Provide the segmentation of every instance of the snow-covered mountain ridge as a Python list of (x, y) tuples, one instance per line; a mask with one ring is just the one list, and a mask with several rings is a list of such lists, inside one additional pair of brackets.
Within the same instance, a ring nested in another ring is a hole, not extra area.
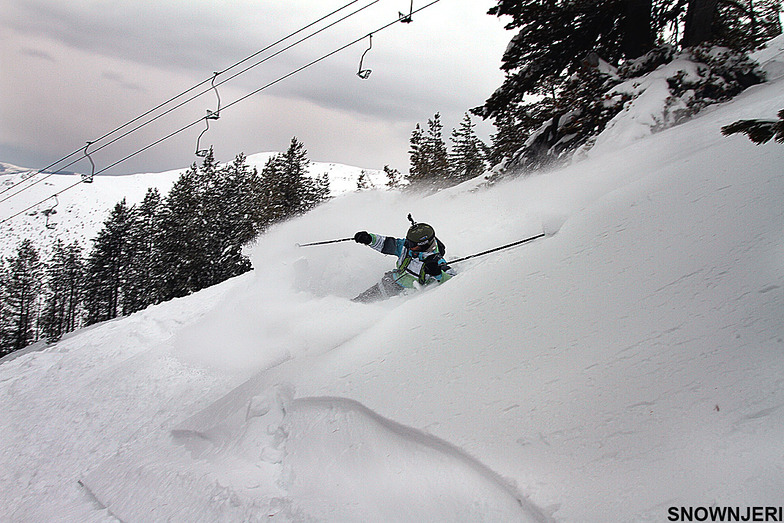
[[(43, 203), (3, 224), (0, 228), (0, 256), (10, 256), (22, 238), (31, 238), (42, 253), (48, 253), (58, 237), (66, 244), (76, 240), (87, 249), (114, 205), (124, 198), (131, 205), (141, 202), (149, 187), (156, 188), (165, 196), (186, 168), (163, 172), (105, 176), (96, 176), (91, 184), (84, 183), (67, 189), (82, 178), (80, 174), (53, 174), (43, 173), (31, 176), (35, 171), (5, 163), (0, 164), (0, 201), (0, 216), (4, 219), (39, 201), (46, 199)], [(361, 172), (366, 170), (369, 180), (381, 188), (387, 182), (383, 171), (322, 162), (311, 162), (309, 174), (316, 178), (328, 174), (332, 196), (355, 190)], [(248, 165), (261, 171), (269, 158), (278, 153), (271, 152), (248, 155)], [(55, 209), (48, 220), (43, 212), (48, 209)], [(34, 185), (38, 179), (44, 180)]]
[[(55, 345), (35, 347), (0, 363), (0, 521), (558, 521), (562, 522), (667, 521), (672, 508), (781, 507), (784, 488), (784, 200), (784, 147), (774, 142), (758, 147), (742, 136), (722, 137), (720, 127), (742, 118), (772, 118), (784, 105), (784, 79), (779, 76), (677, 127), (599, 151), (563, 169), (482, 188), (474, 181), (425, 198), (391, 191), (347, 192), (304, 216), (272, 228), (249, 251), (255, 270), (204, 291), (68, 335)], [(357, 229), (402, 236), (408, 214), (434, 225), (452, 260), (544, 231), (548, 238), (455, 265), (459, 274), (443, 286), (365, 306), (349, 299), (379, 279), (395, 261), (353, 242), (298, 249), (294, 243), (351, 236)], [(638, 122), (617, 120), (613, 131), (629, 139), (622, 127)]]

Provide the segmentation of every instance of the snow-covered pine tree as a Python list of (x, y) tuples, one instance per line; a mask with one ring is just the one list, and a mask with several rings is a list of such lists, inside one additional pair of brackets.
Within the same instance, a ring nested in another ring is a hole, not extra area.
[(222, 182), (218, 194), (219, 201), (224, 201), (223, 212), (226, 221), (222, 235), (227, 239), (225, 243), (235, 249), (254, 239), (258, 233), (262, 231), (265, 225), (265, 211), (260, 195), (260, 176), (257, 169), (249, 166), (245, 155), (241, 153), (236, 156), (234, 160), (223, 168)]
[(130, 230), (133, 224), (134, 211), (123, 198), (114, 208), (93, 242), (93, 247), (87, 259), (85, 294), (86, 324), (88, 325), (115, 318), (124, 313), (122, 300), (129, 261)]
[(357, 190), (361, 191), (369, 189), (372, 187), (372, 182), (368, 179), (368, 175), (367, 171), (363, 169), (360, 174), (357, 180)]
[(721, 128), (724, 135), (730, 135), (738, 133), (746, 134), (750, 140), (757, 144), (761, 144), (766, 143), (773, 139), (777, 142), (784, 143), (784, 108), (778, 112), (778, 120), (760, 120), (756, 119), (744, 120), (740, 120)]
[(451, 139), (453, 143), (452, 150), (449, 157), (453, 180), (457, 183), (476, 177), (484, 173), (487, 167), (485, 151), (486, 147), (477, 136), (474, 129), (476, 124), (472, 122), (470, 116), (466, 113), (458, 128), (452, 130)]
[(550, 82), (556, 88), (580, 67), (583, 59), (592, 52), (613, 64), (624, 58), (635, 58), (653, 48), (654, 21), (651, 9), (651, 1), (619, 0), (570, 0), (562, 2), (541, 2), (537, 0), (499, 0), (497, 5), (490, 10), (488, 14), (513, 18), (505, 27), (510, 30), (517, 30), (502, 58), (502, 68), (508, 75), (502, 86), (480, 107), (472, 112), (485, 118), (495, 118), (524, 102), (525, 96), (540, 94), (545, 82)]
[[(546, 3), (535, 0), (499, 0), (488, 14), (512, 17), (506, 28), (517, 31), (502, 57), (502, 68), (507, 74), (506, 80), (487, 100), (483, 106), (472, 109), (473, 114), (494, 120), (498, 128), (507, 130), (517, 123), (522, 131), (516, 144), (510, 133), (499, 134), (493, 160), (512, 156), (512, 164), (534, 169), (589, 141), (592, 134), (599, 132), (620, 106), (616, 102), (609, 107), (601, 100), (613, 79), (606, 73), (619, 65), (638, 62), (637, 58), (653, 54), (671, 59), (679, 47), (696, 46), (692, 52), (698, 62), (699, 44), (708, 41), (739, 50), (747, 49), (750, 43), (781, 33), (777, 15), (781, 0), (765, 0), (742, 2), (719, 0), (570, 0)], [(728, 77), (739, 77), (737, 84), (744, 88), (757, 81), (742, 62), (731, 57), (738, 66), (738, 71), (710, 73), (718, 79), (711, 86), (718, 85)], [(695, 111), (714, 100), (711, 96), (704, 103), (699, 99), (689, 107)], [(667, 48), (666, 43), (670, 44), (670, 53), (655, 51)], [(748, 39), (741, 38), (742, 34), (752, 34)], [(710, 93), (710, 87), (697, 92)], [(767, 21), (764, 27), (758, 21), (763, 19)], [(597, 68), (594, 63), (605, 64)]]
[(201, 289), (202, 271), (206, 264), (205, 247), (207, 239), (206, 227), (208, 220), (203, 213), (204, 196), (207, 177), (214, 174), (218, 167), (211, 148), (200, 169), (195, 163), (175, 182), (165, 200), (160, 215), (160, 226), (155, 240), (159, 251), (162, 278), (160, 282), (163, 301), (184, 296)]
[(76, 240), (66, 246), (58, 239), (55, 244), (51, 258), (45, 266), (46, 280), (43, 292), (43, 308), (39, 321), (39, 328), (42, 337), (51, 342), (56, 340), (66, 333), (74, 331), (81, 325), (83, 290), (85, 272), (84, 261), (82, 257), (82, 248)]
[(243, 245), (255, 237), (257, 232), (255, 218), (260, 210), (256, 208), (257, 196), (256, 189), (258, 174), (256, 169), (250, 169), (244, 154), (238, 154), (233, 161), (222, 168), (216, 173), (215, 181), (205, 196), (206, 201), (204, 207), (210, 218), (211, 244), (212, 278), (207, 284), (212, 285), (248, 271), (251, 267), (249, 260), (241, 254)]
[(62, 276), (65, 292), (65, 327), (65, 332), (71, 332), (77, 329), (80, 325), (80, 319), (82, 314), (83, 290), (85, 275), (85, 265), (83, 257), (83, 247), (76, 241), (74, 241), (66, 247), (66, 257)]
[(8, 341), (3, 350), (8, 353), (21, 349), (36, 340), (36, 321), (38, 313), (38, 300), (41, 289), (42, 273), (43, 269), (37, 250), (30, 239), (23, 239), (18, 246), (14, 255), (7, 260), (7, 277), (5, 283), (6, 312), (8, 323), (7, 330)]
[(0, 257), (0, 357), (10, 352), (12, 347), (11, 340), (11, 334), (10, 309), (8, 305), (7, 284), (8, 286), (8, 272), (6, 260)]
[(129, 256), (125, 278), (125, 286), (123, 298), (123, 309), (129, 313), (144, 309), (150, 305), (160, 303), (163, 298), (160, 284), (163, 280), (162, 268), (160, 262), (161, 258), (157, 241), (160, 229), (160, 217), (163, 205), (161, 196), (157, 188), (149, 188), (143, 200), (135, 209), (129, 239)]
[(268, 223), (274, 223), (308, 211), (329, 197), (329, 182), (327, 176), (317, 179), (311, 178), (308, 174), (310, 162), (307, 157), (307, 152), (303, 144), (293, 137), (286, 152), (275, 156), (268, 161), (261, 173), (262, 179), (261, 183), (265, 199), (265, 206), (268, 212)]
[(68, 265), (68, 252), (66, 247), (58, 237), (54, 245), (51, 258), (46, 265), (46, 283), (44, 287), (44, 305), (39, 321), (39, 328), (43, 337), (50, 341), (55, 341), (67, 332), (68, 322), (67, 318), (69, 290), (67, 277)]
[(518, 122), (518, 118), (513, 113), (509, 112), (501, 115), (495, 119), (495, 125), (497, 132), (491, 136), (491, 144), (488, 159), (491, 166), (501, 164), (511, 159), (524, 142), (528, 135), (523, 130), (523, 126)]
[(278, 196), (281, 200), (285, 218), (301, 213), (307, 205), (305, 201), (306, 188), (305, 188), (309, 162), (304, 144), (295, 137), (292, 137), (289, 147), (282, 157), (282, 169), (281, 173), (282, 183)]

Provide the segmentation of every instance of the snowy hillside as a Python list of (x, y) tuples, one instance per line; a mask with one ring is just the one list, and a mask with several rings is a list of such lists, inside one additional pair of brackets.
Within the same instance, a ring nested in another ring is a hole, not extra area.
[[(780, 508), (784, 501), (784, 145), (755, 146), (743, 136), (722, 137), (720, 127), (741, 118), (772, 118), (784, 105), (783, 67), (766, 82), (680, 126), (592, 154), (566, 168), (485, 188), (469, 183), (425, 198), (382, 191), (344, 194), (304, 216), (273, 228), (248, 251), (256, 270), (193, 295), (79, 331), (52, 345), (13, 354), (0, 364), (0, 521), (338, 521), (557, 521), (562, 522), (667, 521), (672, 508)], [(443, 286), (365, 306), (348, 299), (377, 281), (395, 260), (352, 242), (298, 249), (294, 243), (346, 237), (361, 229), (402, 236), (408, 213), (435, 226), (451, 260), (545, 231), (542, 240), (454, 265), (460, 273)], [(617, 136), (632, 136), (622, 130), (639, 122), (617, 120), (612, 127)], [(771, 72), (783, 61), (771, 58)]]
[[(58, 237), (66, 244), (77, 240), (87, 249), (114, 205), (124, 198), (132, 205), (141, 202), (149, 187), (157, 188), (164, 195), (169, 191), (174, 183), (187, 168), (158, 173), (151, 173), (110, 176), (96, 176), (91, 184), (80, 184), (67, 189), (81, 180), (81, 174), (63, 174), (51, 175), (44, 173), (30, 177), (35, 171), (0, 162), (0, 217), (4, 219), (42, 200), (46, 201), (0, 226), (0, 257), (10, 256), (22, 238), (34, 238), (37, 247), (47, 254)], [(357, 181), (363, 169), (339, 164), (313, 162), (309, 173), (316, 178), (326, 174), (330, 177), (330, 187), (333, 195), (356, 190)], [(248, 164), (261, 171), (269, 158), (278, 153), (260, 153), (248, 156)], [(387, 182), (383, 171), (367, 169), (369, 179), (380, 188)], [(55, 209), (48, 221), (44, 212), (49, 209)]]

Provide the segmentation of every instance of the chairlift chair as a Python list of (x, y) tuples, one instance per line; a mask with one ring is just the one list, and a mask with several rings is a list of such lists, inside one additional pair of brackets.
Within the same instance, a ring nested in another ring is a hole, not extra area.
[(219, 93), (215, 83), (216, 78), (221, 73), (217, 72), (214, 72), (211, 82), (212, 88), (215, 92), (217, 100), (217, 106), (215, 111), (207, 110), (204, 119), (206, 126), (204, 130), (200, 134), (197, 140), (196, 150), (195, 152), (196, 156), (203, 158), (207, 156), (209, 152), (209, 149), (200, 149), (200, 141), (202, 137), (209, 129), (209, 120), (218, 120), (220, 117), (221, 102)]
[(42, 211), (42, 213), (46, 219), (45, 227), (48, 229), (53, 229), (56, 227), (56, 223), (50, 223), (50, 216), (57, 213), (56, 208), (59, 204), (58, 195), (54, 194), (55, 202), (52, 206)]
[(369, 40), (369, 45), (368, 49), (366, 49), (362, 55), (360, 60), (358, 69), (357, 76), (364, 80), (365, 79), (369, 78), (372, 71), (371, 69), (363, 69), (363, 63), (365, 56), (372, 48), (372, 33), (368, 34)]
[(89, 175), (85, 174), (80, 175), (83, 183), (92, 183), (95, 173), (95, 164), (90, 155), (88, 151), (89, 146), (94, 142), (88, 141), (86, 144), (84, 151), (85, 156), (87, 157), (91, 164), (91, 172)]

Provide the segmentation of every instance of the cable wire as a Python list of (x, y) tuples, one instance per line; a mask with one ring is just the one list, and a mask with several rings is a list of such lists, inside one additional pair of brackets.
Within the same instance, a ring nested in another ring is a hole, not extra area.
[[(108, 132), (96, 139), (89, 141), (95, 143), (105, 139), (183, 96), (212, 81), (216, 75), (223, 74), (254, 58), (260, 54), (285, 41), (334, 15), (359, 1), (353, 0), (346, 4), (274, 42), (220, 71), (213, 74), (213, 76), (202, 81), (163, 102), (149, 110)], [(28, 177), (0, 191), (0, 195), (65, 161), (82, 151), (82, 147), (39, 170)], [(99, 150), (111, 144), (179, 107), (208, 92), (208, 90), (200, 93), (151, 120), (114, 140), (98, 148)], [(43, 178), (1, 200), (1, 203), (38, 183), (43, 180), (82, 160), (87, 156), (83, 156), (68, 164), (57, 169)], [(249, 69), (244, 69), (240, 74), (245, 73)], [(323, 29), (312, 35), (319, 34)], [(337, 22), (345, 20), (346, 16)], [(356, 14), (360, 9), (349, 16)], [(306, 38), (297, 43), (302, 43)], [(233, 75), (230, 80), (238, 75)], [(334, 23), (326, 27), (332, 27)]]
[[(381, 0), (374, 0), (364, 6), (333, 22), (309, 35), (262, 59), (214, 85), (218, 87), (292, 48), (326, 30), (331, 28), (375, 4)], [(90, 154), (93, 154), (111, 145), (190, 102), (199, 97), (212, 90), (212, 86), (170, 108), (147, 121), (131, 129), (98, 147)], [(87, 155), (84, 155), (61, 167), (56, 171), (50, 173), (27, 186), (1, 199), (0, 204), (22, 192), (31, 188), (41, 182), (87, 157)], [(105, 138), (155, 110), (153, 109), (112, 132), (105, 135), (98, 140)], [(263, 51), (260, 51), (223, 71), (225, 72), (257, 55)], [(217, 72), (209, 79), (196, 86), (197, 87), (209, 82), (221, 73)], [(192, 91), (195, 87), (177, 96), (179, 97), (188, 92)], [(176, 97), (165, 103), (169, 103), (178, 97)], [(277, 44), (272, 44), (265, 49), (267, 49)], [(69, 157), (77, 153), (73, 152)], [(163, 103), (156, 108), (162, 107)], [(281, 39), (276, 43), (281, 43)], [(201, 117), (199, 121), (204, 120)]]
[[(312, 61), (237, 99), (222, 108), (223, 111), (296, 74), (366, 39), (371, 34), (375, 34), (388, 28), (397, 23), (401, 23), (401, 19), (397, 18), (379, 28), (333, 50)], [(135, 151), (94, 173), (96, 175), (100, 174), (113, 167), (132, 158), (174, 136), (200, 123), (205, 118), (202, 117)], [(0, 221), (0, 225), (22, 214), (52, 198), (51, 195)], [(432, 1), (413, 11), (412, 15), (422, 11), (441, 1), (439, 0)], [(80, 180), (56, 193), (59, 195), (81, 184), (85, 180)]]

